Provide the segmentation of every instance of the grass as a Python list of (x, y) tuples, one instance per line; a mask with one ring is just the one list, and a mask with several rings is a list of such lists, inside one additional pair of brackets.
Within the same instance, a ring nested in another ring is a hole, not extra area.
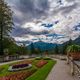
[[(9, 66), (18, 62), (14, 62), (9, 64), (3, 65), (1, 65), (0, 68), (0, 78), (2, 76), (6, 76), (7, 75), (17, 73), (15, 72), (17, 71), (13, 72), (8, 71)], [(27, 70), (23, 70), (21, 71), (26, 71), (34, 69), (37, 69), (33, 64), (32, 68), (26, 69)], [(34, 64), (34, 59), (33, 62)], [(19, 72), (18, 70), (17, 72)], [(19, 62), (20, 62), (20, 61), (19, 60)]]
[(0, 68), (3, 68), (0, 73), (0, 76), (5, 76), (7, 74), (8, 76), (9, 72), (8, 70), (9, 64), (4, 65), (0, 66)]
[(44, 66), (41, 68), (37, 70), (38, 71), (33, 74), (33, 75), (26, 79), (27, 80), (45, 80), (47, 76), (51, 70), (54, 65), (55, 65), (56, 61), (50, 60), (48, 60), (48, 63)]
[[(32, 68), (28, 69), (26, 69), (26, 71), (34, 69), (37, 69), (37, 71), (32, 75), (25, 80), (45, 80), (47, 76), (51, 70), (54, 65), (55, 65), (56, 61), (52, 60), (48, 59), (50, 60), (44, 59), (48, 61), (48, 63), (41, 68), (38, 68), (35, 66), (36, 64), (39, 60), (34, 59), (30, 59), (33, 61), (32, 64)], [(0, 66), (0, 76), (4, 76), (16, 73), (17, 72), (12, 72), (8, 71), (9, 66), (15, 63), (18, 63), (16, 62), (9, 64), (7, 64)], [(24, 70), (23, 69), (23, 71), (24, 71)]]

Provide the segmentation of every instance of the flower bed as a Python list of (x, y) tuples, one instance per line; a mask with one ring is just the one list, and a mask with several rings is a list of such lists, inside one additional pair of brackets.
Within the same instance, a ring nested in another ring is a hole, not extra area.
[(43, 67), (46, 63), (47, 65), (47, 61), (43, 60), (41, 60), (37, 62), (36, 66), (39, 68)]
[(7, 75), (9, 76), (0, 77), (0, 80), (24, 80), (28, 77), (31, 76), (35, 71), (36, 73), (36, 69), (34, 69), (30, 71), (25, 72), (27, 71), (16, 72), (18, 73)]
[(16, 71), (26, 69), (31, 67), (33, 65), (29, 64), (20, 64), (16, 65), (10, 66), (8, 70), (11, 71)]
[(17, 65), (20, 64), (18, 65), (23, 64), (32, 64), (32, 60), (23, 60), (25, 61), (20, 61), (16, 63), (10, 64), (13, 65)]

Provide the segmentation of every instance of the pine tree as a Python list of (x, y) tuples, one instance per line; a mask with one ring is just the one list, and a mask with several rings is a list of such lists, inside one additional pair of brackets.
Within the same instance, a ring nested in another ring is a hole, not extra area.
[(11, 32), (13, 23), (12, 18), (12, 12), (10, 8), (4, 0), (0, 0), (0, 55), (3, 55), (4, 54), (3, 41), (4, 37), (8, 37), (9, 36), (9, 32)]

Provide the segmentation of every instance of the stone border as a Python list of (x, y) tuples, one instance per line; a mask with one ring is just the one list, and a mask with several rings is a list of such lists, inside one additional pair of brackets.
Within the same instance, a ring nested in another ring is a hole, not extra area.
[(30, 65), (29, 63), (28, 66), (23, 68), (13, 69), (11, 68), (14, 66), (11, 66), (7, 69), (10, 71), (17, 71), (26, 69), (32, 67), (31, 63)]

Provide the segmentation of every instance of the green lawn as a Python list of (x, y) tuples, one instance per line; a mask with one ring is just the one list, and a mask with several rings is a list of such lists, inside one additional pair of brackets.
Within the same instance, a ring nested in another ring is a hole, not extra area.
[[(35, 67), (36, 63), (40, 60), (32, 59), (32, 68), (28, 69), (25, 70), (28, 71), (29, 69), (29, 71), (33, 69), (37, 69), (37, 71), (32, 75), (25, 80), (45, 80), (45, 79), (51, 70), (54, 65), (55, 65), (56, 61), (52, 60), (46, 60), (49, 62), (41, 68), (37, 68), (36, 65)], [(12, 64), (8, 64), (0, 66), (0, 76), (6, 76), (7, 75), (16, 73), (17, 72), (12, 72), (8, 71), (9, 66), (15, 63), (10, 63)], [(24, 71), (24, 70), (23, 69), (23, 71)]]
[[(7, 75), (16, 73), (17, 72), (12, 72), (8, 71), (9, 66), (13, 64), (18, 63), (16, 62), (13, 63), (0, 66), (0, 78), (2, 76), (6, 76)], [(32, 67), (28, 69), (27, 68), (26, 71), (34, 69), (37, 69), (33, 64)], [(21, 70), (21, 71), (25, 71), (26, 70)], [(34, 65), (34, 61), (33, 59), (33, 63)], [(20, 62), (19, 60), (18, 62)], [(19, 70), (18, 72), (20, 72)]]
[(0, 76), (5, 76), (7, 74), (8, 75), (9, 74), (8, 70), (9, 64), (4, 65), (0, 66), (0, 70), (1, 68), (0, 72)]
[(44, 66), (41, 68), (37, 70), (38, 71), (33, 74), (33, 75), (26, 79), (27, 80), (45, 80), (51, 70), (54, 65), (55, 65), (56, 61), (50, 60), (48, 60), (48, 63)]

